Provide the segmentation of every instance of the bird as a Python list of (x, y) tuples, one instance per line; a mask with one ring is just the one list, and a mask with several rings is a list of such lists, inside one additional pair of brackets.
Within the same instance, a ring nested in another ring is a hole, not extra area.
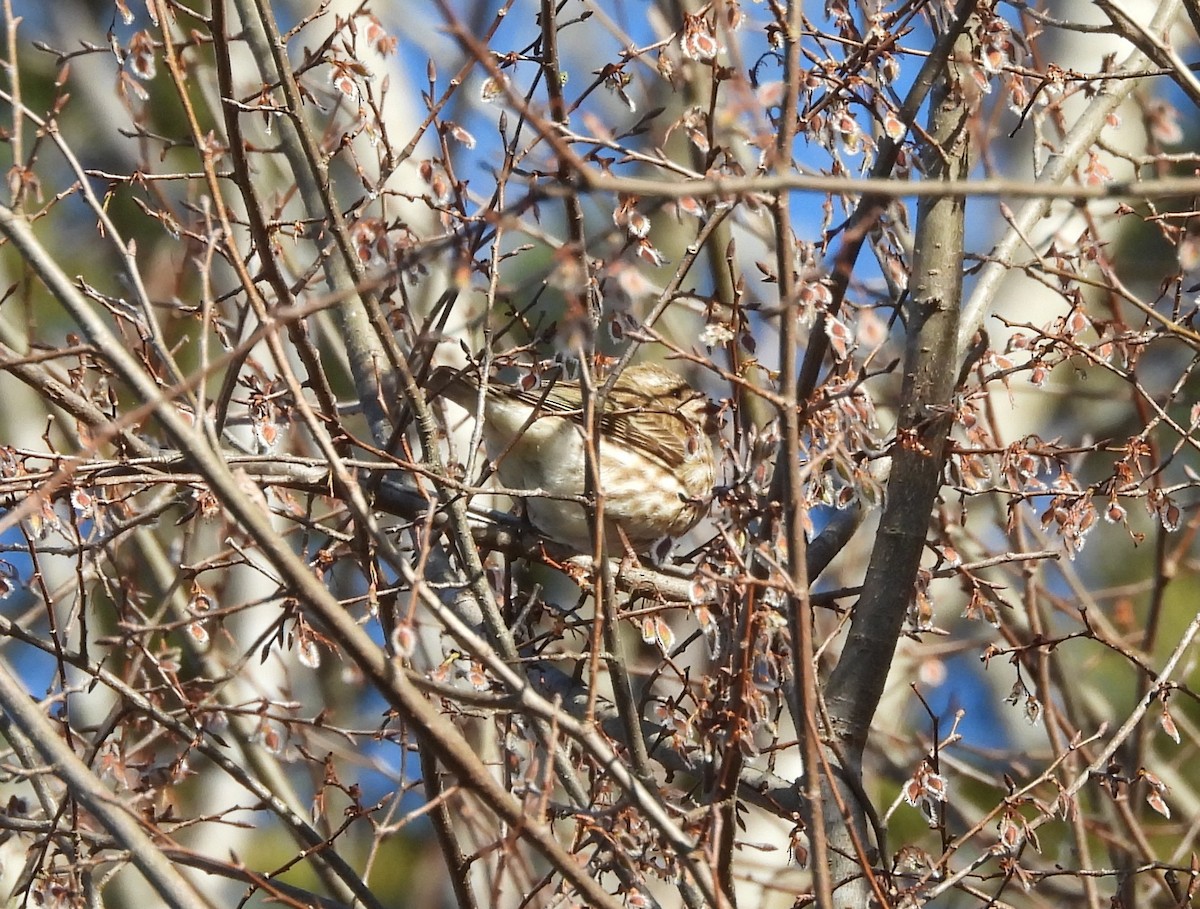
[[(676, 372), (649, 362), (624, 369), (606, 397), (599, 421), (599, 492), (603, 499), (606, 539), (612, 544), (621, 541), (636, 554), (646, 553), (664, 538), (678, 537), (694, 527), (707, 512), (715, 481), (716, 463), (708, 435), (713, 423), (713, 404)], [(593, 539), (584, 505), (563, 499), (584, 496), (586, 468), (581, 386), (579, 382), (561, 378), (535, 389), (487, 382), (482, 403), (484, 445), (505, 487), (542, 493), (525, 497), (528, 519), (542, 536), (583, 554), (593, 551)], [(427, 386), (433, 396), (442, 395), (473, 415), (479, 411), (480, 381), (468, 372), (445, 366), (434, 369)]]

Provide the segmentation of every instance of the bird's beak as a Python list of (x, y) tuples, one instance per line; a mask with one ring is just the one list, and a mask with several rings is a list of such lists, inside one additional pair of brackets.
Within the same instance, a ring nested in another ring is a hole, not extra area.
[(722, 407), (706, 397), (703, 407), (700, 412), (702, 418), (701, 425), (705, 434), (709, 436), (718, 435), (724, 423)]

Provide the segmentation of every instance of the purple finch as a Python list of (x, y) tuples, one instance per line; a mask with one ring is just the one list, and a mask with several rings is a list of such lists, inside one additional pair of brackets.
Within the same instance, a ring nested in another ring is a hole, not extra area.
[[(715, 480), (715, 458), (706, 433), (711, 403), (676, 373), (655, 364), (641, 364), (626, 368), (605, 399), (603, 415), (596, 421), (599, 435), (599, 494), (603, 501), (606, 536), (612, 546), (623, 539), (637, 552), (646, 552), (657, 540), (686, 533), (705, 514)], [(489, 383), (483, 402), (483, 440), (503, 484), (510, 489), (531, 491), (525, 500), (530, 521), (545, 537), (582, 552), (592, 551), (592, 537), (583, 505), (563, 499), (584, 496), (586, 464), (581, 390), (578, 382), (559, 379), (548, 388), (528, 389)], [(480, 393), (478, 378), (446, 366), (434, 371), (429, 384), (432, 395), (442, 394), (472, 414), (477, 412)]]

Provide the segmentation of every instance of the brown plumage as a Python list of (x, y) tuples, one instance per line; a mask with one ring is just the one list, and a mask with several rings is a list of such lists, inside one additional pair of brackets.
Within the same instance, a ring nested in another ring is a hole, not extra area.
[[(600, 492), (603, 496), (606, 534), (610, 546), (620, 545), (619, 529), (636, 551), (645, 552), (660, 538), (677, 536), (692, 528), (705, 513), (715, 480), (715, 458), (705, 431), (710, 406), (707, 398), (674, 372), (652, 363), (626, 368), (607, 397), (600, 424)], [(484, 408), (483, 438), (503, 484), (511, 489), (537, 491), (554, 496), (583, 496), (585, 463), (582, 429), (582, 395), (578, 382), (560, 379), (549, 388), (528, 390), (489, 383)], [(585, 512), (579, 504), (541, 495), (526, 496), (529, 519), (544, 536), (584, 553), (593, 548)], [(433, 373), (428, 386), (432, 395), (443, 395), (474, 415), (480, 394), (476, 377), (443, 366)]]

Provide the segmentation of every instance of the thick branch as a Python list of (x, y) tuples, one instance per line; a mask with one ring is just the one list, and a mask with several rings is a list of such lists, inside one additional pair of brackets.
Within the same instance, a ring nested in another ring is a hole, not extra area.
[[(882, 692), (912, 592), (934, 501), (938, 492), (949, 425), (948, 412), (957, 372), (955, 365), (962, 277), (964, 198), (925, 198), (919, 208), (915, 259), (910, 301), (906, 309), (908, 334), (900, 418), (886, 506), (844, 653), (831, 677), (827, 697), (833, 729), (851, 763), (857, 765)], [(927, 150), (926, 165), (930, 179), (963, 179), (969, 173), (969, 123), (971, 106), (965, 78), (961, 80), (953, 62), (934, 93), (929, 134), (935, 145)], [(962, 36), (955, 48), (961, 54), (970, 54), (970, 38)]]

